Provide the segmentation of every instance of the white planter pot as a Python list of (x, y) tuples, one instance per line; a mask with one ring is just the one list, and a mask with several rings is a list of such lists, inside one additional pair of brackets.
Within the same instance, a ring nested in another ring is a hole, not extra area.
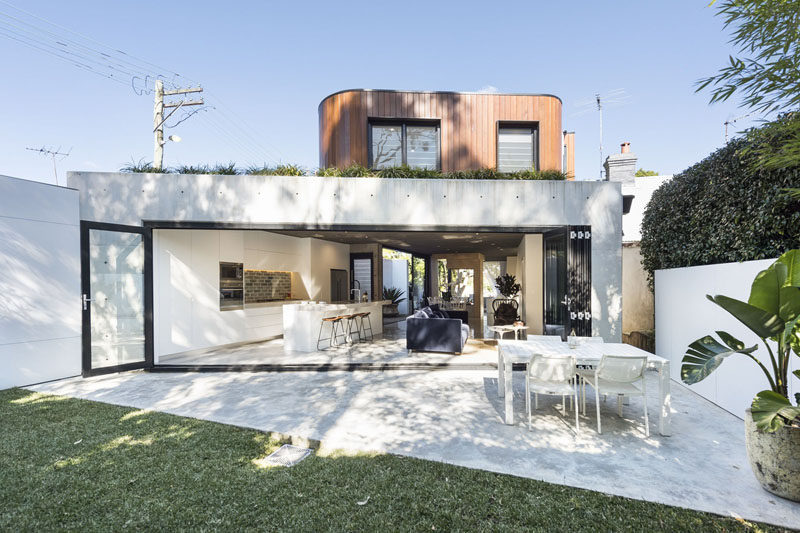
[(800, 428), (792, 427), (785, 427), (773, 433), (767, 433), (757, 430), (751, 414), (751, 410), (747, 409), (745, 413), (745, 433), (748, 458), (754, 474), (764, 489), (781, 497), (794, 501), (800, 501)]

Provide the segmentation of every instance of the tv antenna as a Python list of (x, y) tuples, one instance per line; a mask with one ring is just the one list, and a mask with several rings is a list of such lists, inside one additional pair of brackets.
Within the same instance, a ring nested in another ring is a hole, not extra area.
[(596, 93), (593, 98), (579, 102), (576, 106), (578, 110), (570, 116), (580, 116), (595, 110), (599, 113), (599, 145), (600, 167), (599, 176), (602, 181), (603, 177), (603, 108), (618, 107), (628, 102), (631, 96), (623, 88), (619, 88), (603, 93)]
[(56, 185), (58, 185), (58, 178), (56, 162), (56, 156), (60, 156), (59, 161), (64, 159), (70, 155), (72, 148), (66, 153), (60, 151), (61, 147), (55, 150), (51, 150), (44, 147), (38, 148), (34, 148), (26, 147), (26, 150), (38, 152), (42, 155), (46, 156), (50, 156), (52, 158), (54, 174)]
[(724, 127), (724, 141), (726, 145), (729, 141), (729, 136), (728, 129), (729, 125), (733, 125), (739, 120), (750, 116), (755, 112), (753, 112), (730, 119), (727, 120), (723, 123)]

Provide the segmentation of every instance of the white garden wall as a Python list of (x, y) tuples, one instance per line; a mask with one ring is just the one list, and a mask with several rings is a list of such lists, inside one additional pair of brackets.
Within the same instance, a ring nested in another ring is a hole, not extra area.
[(81, 333), (79, 215), (78, 192), (73, 189), (8, 177), (0, 175), (0, 295), (0, 389), (78, 375), (81, 371)]
[[(757, 337), (728, 313), (706, 298), (706, 294), (716, 295), (720, 294), (747, 301), (754, 276), (775, 261), (772, 259), (662, 270), (655, 271), (656, 354), (670, 359), (672, 378), (680, 383), (681, 362), (689, 343), (718, 330), (726, 331), (749, 346), (760, 344), (756, 354), (769, 368), (768, 355)], [(710, 376), (700, 383), (689, 388), (737, 416), (742, 417), (756, 393), (768, 387), (766, 379), (754, 362), (745, 356), (735, 355), (730, 357)], [(796, 379), (790, 377), (790, 393), (800, 392)], [(798, 368), (797, 358), (793, 356), (794, 368)]]
[(384, 288), (390, 288), (394, 287), (402, 290), (402, 297), (407, 298), (398, 304), (398, 311), (401, 315), (408, 314), (408, 285), (409, 261), (404, 259), (383, 259), (383, 284)]

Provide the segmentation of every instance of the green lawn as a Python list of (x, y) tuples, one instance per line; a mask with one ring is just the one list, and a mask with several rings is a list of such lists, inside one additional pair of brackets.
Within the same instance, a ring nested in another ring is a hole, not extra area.
[(339, 452), (314, 455), (292, 468), (262, 468), (257, 463), (277, 445), (261, 432), (187, 418), (11, 389), (0, 392), (0, 531), (158, 529), (247, 529), (302, 531), (500, 530), (615, 531), (731, 531), (774, 530), (707, 514), (482, 471), (390, 455), (350, 455)]

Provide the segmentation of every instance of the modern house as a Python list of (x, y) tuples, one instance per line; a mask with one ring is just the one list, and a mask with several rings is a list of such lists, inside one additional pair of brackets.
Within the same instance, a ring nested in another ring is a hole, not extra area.
[(574, 179), (574, 133), (562, 132), (562, 102), (557, 96), (542, 94), (513, 94), (403, 91), (354, 89), (337, 92), (323, 99), (319, 106), (319, 167), (346, 167), (354, 162), (373, 169), (404, 165), (447, 172), (485, 168), (494, 168), (502, 172), (533, 169), (563, 171)]
[[(499, 262), (521, 282), (520, 314), (532, 334), (564, 330), (619, 341), (621, 333), (621, 244), (622, 196), (619, 183), (579, 181), (354, 178), (70, 172), (67, 189), (7, 178), (1, 180), (0, 218), (13, 225), (32, 200), (27, 218), (43, 218), (40, 231), (23, 236), (27, 243), (3, 240), (3, 252), (19, 272), (36, 262), (37, 279), (47, 279), (51, 270), (62, 286), (47, 289), (48, 310), (66, 309), (72, 333), (79, 322), (81, 342), (50, 351), (45, 340), (60, 333), (41, 330), (15, 336), (16, 347), (0, 347), (9, 364), (24, 369), (9, 386), (81, 373), (86, 375), (136, 368), (200, 368), (217, 347), (281, 337), (301, 353), (316, 338), (321, 315), (338, 312), (335, 303), (364, 293), (373, 303), (373, 326), (380, 332), (380, 292), (383, 285), (383, 248), (410, 253), (416, 265), (412, 282), (422, 296), (434, 296), (457, 280), (475, 335), (481, 335), (487, 312), (483, 296), (485, 262)], [(370, 127), (381, 128), (376, 119), (402, 119), (402, 131), (393, 133), (395, 160), (450, 169), (511, 164), (560, 169), (563, 163), (560, 101), (556, 97), (350, 91), (326, 98), (320, 108), (322, 165), (347, 165), (358, 156), (369, 163), (369, 145)], [(43, 314), (30, 305), (4, 318), (3, 329), (11, 331)], [(52, 218), (81, 235), (79, 241), (64, 239), (52, 247), (47, 230)], [(435, 123), (440, 130), (422, 143), (412, 120), (421, 118)], [(19, 298), (42, 303), (41, 283), (21, 284)], [(356, 109), (357, 120), (340, 111), (344, 101), (368, 103)], [(369, 101), (379, 95), (389, 111), (370, 111)], [(420, 159), (414, 150), (435, 147), (436, 158)], [(63, 264), (80, 271), (80, 288)], [(337, 109), (335, 123), (329, 122), (329, 105)], [(528, 133), (507, 132), (506, 124)], [(275, 366), (266, 357), (263, 368)]]

